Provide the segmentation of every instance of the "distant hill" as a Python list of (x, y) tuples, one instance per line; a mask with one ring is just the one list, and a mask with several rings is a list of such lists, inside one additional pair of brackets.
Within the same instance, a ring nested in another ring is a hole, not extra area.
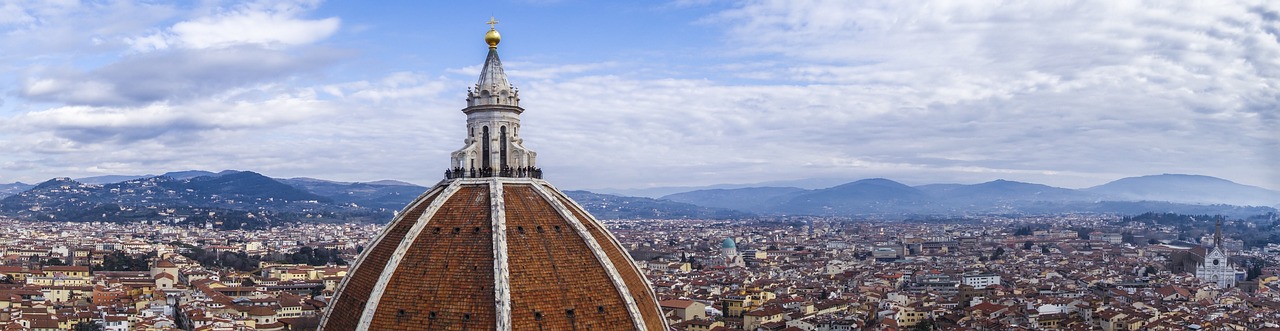
[(217, 176), (201, 176), (188, 179), (183, 182), (185, 188), (193, 189), (200, 193), (211, 196), (230, 196), (245, 199), (277, 199), (287, 201), (308, 201), (333, 202), (331, 199), (294, 187), (254, 172), (244, 171), (221, 174)]
[[(1032, 183), (999, 180), (976, 184), (931, 184), (912, 187), (884, 178), (864, 179), (830, 187), (813, 189), (785, 186), (737, 187), (730, 185), (670, 194), (659, 199), (570, 191), (565, 192), (600, 219), (732, 219), (763, 215), (805, 215), (901, 218), (917, 216), (1036, 215), (1071, 213), (1104, 213), (1134, 215), (1146, 212), (1246, 216), (1275, 212), (1280, 200), (1280, 193), (1206, 176), (1180, 175), (1131, 177), (1081, 191)], [(142, 178), (135, 176), (102, 176), (86, 178), (88, 182), (59, 177), (34, 185), (20, 183), (0, 184), (0, 215), (25, 219), (87, 221), (163, 220), (239, 228), (269, 225), (275, 222), (314, 221), (386, 222), (398, 211), (429, 188), (393, 180), (360, 183), (307, 178), (275, 179), (254, 172), (229, 170), (218, 172), (192, 170)]]
[(365, 183), (365, 184), (376, 185), (401, 186), (408, 186), (423, 187), (418, 185), (406, 182), (394, 180), (378, 180), (380, 181), (374, 181)]
[(789, 187), (753, 187), (751, 188), (729, 189), (712, 189), (692, 191), (664, 196), (660, 199), (711, 207), (757, 212), (767, 212), (786, 197), (807, 191), (801, 188)]
[(7, 184), (0, 184), (0, 198), (2, 198), (25, 191), (30, 189), (35, 186), (33, 185), (18, 182)]
[[(216, 173), (204, 171), (187, 171), (101, 184), (80, 182), (69, 178), (56, 178), (36, 185), (8, 184), (2, 187), (15, 192), (0, 200), (0, 214), (21, 219), (55, 221), (95, 221), (114, 222), (143, 220), (212, 225), (222, 229), (255, 228), (281, 222), (327, 221), (387, 222), (399, 210), (426, 191), (427, 187), (389, 180), (367, 183), (350, 183), (308, 178), (274, 179), (255, 172), (229, 170)], [(655, 199), (605, 195), (582, 191), (570, 191), (570, 195), (596, 217), (603, 219), (683, 218), (716, 219), (750, 217), (750, 213)], [(130, 176), (99, 176), (95, 181), (109, 181)]]
[(378, 208), (392, 210), (399, 210), (423, 193), (427, 191), (427, 187), (418, 186), (406, 183), (394, 181), (384, 181), (365, 183), (352, 183), (338, 182), (307, 178), (293, 178), (280, 181), (291, 186), (325, 197), (336, 203), (352, 205), (358, 207)]
[[(193, 178), (205, 176), (215, 176), (219, 174), (207, 171), (195, 170), (190, 170), (188, 171), (169, 172), (162, 175), (161, 176), (167, 177), (180, 180), (192, 179)], [(224, 170), (223, 173), (227, 172), (232, 170)]]
[(615, 188), (595, 188), (586, 190), (593, 192), (626, 196), (660, 198), (681, 193), (710, 190), (730, 190), (746, 188), (775, 187), (793, 187), (803, 189), (821, 189), (849, 182), (854, 179), (840, 178), (807, 178), (803, 179), (770, 181), (745, 184), (720, 184), (700, 186), (675, 186), (625, 189)]
[[(1199, 214), (1220, 214), (1238, 216), (1255, 215), (1275, 211), (1272, 207), (1250, 207), (1203, 198), (1210, 193), (1202, 192), (1197, 198), (1181, 202), (1147, 201), (1130, 196), (1113, 196), (1092, 191), (1061, 188), (1039, 184), (1000, 180), (977, 184), (933, 184), (910, 187), (891, 180), (878, 178), (857, 181), (825, 189), (809, 190), (765, 187), (751, 188), (699, 190), (668, 195), (663, 198), (708, 207), (718, 207), (749, 211), (766, 215), (819, 215), (900, 217), (912, 215), (1031, 215), (1073, 213), (1095, 213), (1138, 214), (1146, 212), (1165, 212)], [(1239, 189), (1246, 190), (1251, 187), (1239, 185), (1224, 190)], [(1224, 195), (1223, 190), (1217, 190), (1215, 194)]]
[(1113, 200), (1144, 201), (1163, 201), (1183, 203), (1243, 205), (1262, 206), (1280, 206), (1280, 192), (1265, 189), (1258, 187), (1240, 184), (1214, 177), (1197, 175), (1164, 174), (1156, 175), (1124, 178), (1101, 185), (1085, 189), (1084, 191), (1102, 195)]
[(83, 183), (66, 178), (56, 178), (39, 184), (25, 191), (0, 199), (0, 213), (22, 219), (72, 221), (109, 221), (152, 220), (203, 224), (207, 222), (225, 228), (259, 227), (276, 222), (314, 220), (387, 221), (395, 209), (366, 208), (332, 203), (333, 199), (305, 191), (253, 172), (230, 171), (180, 180), (165, 175), (102, 185)]
[(954, 201), (984, 202), (989, 201), (1054, 201), (1058, 202), (1071, 201), (1089, 201), (1099, 199), (1098, 195), (1086, 192), (1037, 184), (1003, 180), (996, 180), (989, 182), (969, 185), (953, 184), (936, 184), (916, 186), (916, 188), (935, 198)]
[(932, 199), (922, 191), (891, 180), (879, 178), (861, 180), (825, 189), (813, 190), (798, 194), (783, 202), (775, 209), (777, 212), (789, 214), (837, 215), (898, 214), (907, 210), (927, 208)]
[(104, 176), (99, 176), (80, 178), (75, 179), (75, 181), (87, 184), (104, 184), (117, 183), (125, 181), (151, 177), (155, 175), (144, 175), (140, 176), (124, 175), (106, 175)]
[(586, 191), (565, 191), (565, 194), (581, 205), (594, 216), (599, 219), (728, 219), (749, 217), (754, 215), (743, 212), (719, 208), (705, 207), (684, 203), (640, 197), (628, 197), (604, 194), (598, 194)]

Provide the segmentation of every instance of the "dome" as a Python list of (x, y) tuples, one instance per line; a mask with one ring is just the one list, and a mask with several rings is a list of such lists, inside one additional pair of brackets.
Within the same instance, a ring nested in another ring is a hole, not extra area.
[[(536, 167), (536, 153), (524, 147), (519, 134), (519, 116), (524, 110), (517, 105), (496, 52), (497, 34), (492, 28), (485, 40), (492, 45), (478, 84), (468, 95), (466, 138), (462, 149), (452, 153), (452, 167), (445, 171), (445, 179), (407, 205), (366, 247), (339, 286), (321, 320), (320, 330), (666, 330), (667, 326), (651, 286), (627, 252), (605, 227), (576, 202), (541, 178), (542, 170)], [(511, 99), (502, 101), (496, 92), (509, 92)]]
[(722, 243), (722, 248), (736, 248), (736, 244), (734, 240), (731, 238), (726, 238)]
[(363, 253), (336, 294), (322, 324), (324, 330), (481, 330), (665, 330), (663, 316), (647, 281), (619, 243), (599, 222), (563, 193), (539, 178), (483, 178), (479, 179), (453, 179), (437, 185), (408, 206)]

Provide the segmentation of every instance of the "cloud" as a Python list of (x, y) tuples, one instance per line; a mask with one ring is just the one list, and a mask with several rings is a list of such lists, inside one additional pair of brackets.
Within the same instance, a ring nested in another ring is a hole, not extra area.
[(328, 65), (345, 56), (345, 52), (320, 48), (308, 48), (293, 52), (250, 46), (206, 50), (174, 50), (133, 55), (111, 64), (86, 72), (70, 70), (50, 70), (32, 73), (22, 86), (21, 95), (32, 100), (91, 106), (116, 105), (136, 105), (159, 101), (176, 100), (213, 95), (234, 87), (275, 80), (311, 71)]
[[(1072, 187), (1090, 186), (1125, 176), (1168, 172), (1205, 174), (1280, 189), (1280, 174), (1268, 165), (1279, 163), (1280, 94), (1273, 77), (1280, 77), (1280, 3), (1250, 0), (1230, 3), (1142, 3), (1126, 1), (1041, 2), (833, 1), (715, 2), (711, 7), (728, 9), (690, 26), (726, 32), (712, 52), (691, 57), (602, 58), (589, 63), (538, 63), (545, 55), (514, 56), (505, 63), (525, 107), (521, 132), (553, 183), (572, 188), (676, 186), (815, 178), (887, 177), (911, 183), (984, 181), (1001, 178)], [(50, 33), (59, 43), (28, 40), (47, 50), (65, 44), (90, 56), (45, 51), (36, 62), (8, 51), (26, 52), (14, 37), (0, 37), (1, 57), (38, 65), (11, 65), (21, 74), (7, 107), (23, 114), (0, 118), (0, 161), (6, 167), (23, 167), (37, 161), (47, 173), (63, 175), (91, 172), (142, 173), (170, 170), (232, 168), (345, 180), (393, 178), (431, 184), (448, 163), (448, 153), (461, 146), (464, 117), (459, 111), (466, 88), (474, 82), (482, 55), (469, 67), (442, 70), (416, 61), (411, 71), (383, 63), (373, 67), (386, 71), (333, 78), (327, 68), (361, 71), (370, 64), (328, 42), (345, 21), (311, 17), (315, 2), (261, 2), (174, 12), (172, 7), (133, 4), (145, 12), (142, 26), (95, 27), (90, 34)], [(56, 32), (57, 13), (83, 11), (78, 5), (23, 11), (36, 20), (9, 24), (10, 30)], [(673, 11), (709, 4), (692, 0), (663, 8)]]
[[(22, 78), (16, 94), (31, 101), (90, 106), (137, 106), (155, 102), (183, 102), (188, 99), (211, 96), (233, 88), (272, 81), (279, 81), (314, 72), (351, 55), (351, 51), (311, 45), (332, 35), (340, 26), (337, 18), (312, 20), (302, 18), (318, 4), (314, 1), (252, 2), (212, 8), (158, 31), (149, 30), (149, 26), (178, 15), (174, 8), (124, 1), (110, 3), (29, 5), (22, 11), (36, 14), (33, 26), (12, 31), (0, 39), (0, 44), (23, 45), (17, 49), (33, 52), (37, 57), (14, 58), (17, 63), (30, 62), (14, 69)], [(96, 57), (73, 53), (85, 50), (112, 54)], [(80, 59), (72, 62), (54, 60), (60, 57)], [(63, 48), (72, 50), (73, 54), (58, 54)], [(121, 52), (127, 44), (134, 52)]]
[[(861, 174), (876, 170), (859, 165), (890, 164), (884, 171), (911, 166), (941, 170), (988, 169), (1013, 172), (1051, 170), (1061, 173), (1094, 174), (1095, 184), (1117, 174), (1145, 174), (1153, 171), (1213, 172), (1221, 176), (1275, 177), (1265, 165), (1275, 161), (1268, 150), (1277, 144), (1275, 109), (1280, 108), (1280, 90), (1271, 82), (1280, 68), (1280, 44), (1272, 31), (1278, 30), (1276, 3), (1259, 1), (1214, 5), (1186, 3), (1152, 5), (1126, 1), (1040, 2), (967, 1), (963, 2), (901, 1), (753, 1), (705, 19), (729, 30), (728, 53), (768, 61), (730, 61), (719, 68), (738, 77), (761, 80), (760, 86), (714, 86), (698, 90), (722, 90), (715, 94), (680, 98), (681, 110), (693, 105), (724, 109), (712, 113), (717, 117), (767, 116), (750, 120), (752, 126), (789, 128), (794, 136), (744, 137), (729, 141), (710, 136), (693, 139), (674, 138), (679, 142), (723, 146), (722, 158), (772, 152), (774, 167), (786, 169), (785, 163), (812, 165), (811, 172)], [(665, 123), (704, 134), (731, 120), (701, 118), (705, 111), (657, 110), (666, 116), (683, 115), (681, 123)], [(734, 105), (762, 105), (759, 110), (737, 114), (723, 111)], [(820, 156), (867, 161), (841, 163), (822, 161)], [(784, 147), (770, 152), (755, 147), (771, 145)], [(698, 153), (718, 154), (714, 147)], [(1057, 182), (1069, 186), (1079, 178)], [(695, 164), (692, 159), (674, 163)]]
[[(464, 82), (446, 81), (417, 73), (399, 72), (374, 80), (309, 87), (291, 87), (283, 84), (263, 83), (232, 89), (203, 98), (123, 106), (61, 106), (27, 113), (0, 121), (0, 167), (54, 175), (130, 173), (138, 174), (190, 169), (247, 169), (285, 176), (304, 174), (315, 177), (360, 180), (396, 178), (430, 184), (448, 164), (447, 153), (458, 147), (445, 142), (461, 141), (463, 117), (456, 96), (441, 95), (443, 90), (464, 94)], [(442, 155), (432, 160), (426, 155)], [(38, 171), (29, 165), (40, 164)]]
[(54, 152), (75, 146), (98, 145), (116, 145), (122, 147), (144, 140), (162, 139), (172, 142), (197, 140), (203, 131), (261, 129), (285, 126), (334, 111), (329, 104), (316, 99), (313, 94), (305, 91), (289, 94), (278, 90), (270, 92), (276, 96), (265, 100), (252, 100), (253, 95), (264, 91), (242, 90), (217, 96), (213, 98), (183, 103), (153, 103), (141, 106), (121, 107), (65, 106), (27, 113), (6, 121), (5, 125), (12, 132), (23, 132), (50, 140), (61, 140)]
[(318, 1), (265, 1), (242, 4), (210, 15), (176, 23), (166, 30), (139, 37), (126, 38), (126, 42), (139, 51), (163, 50), (172, 47), (195, 49), (234, 47), (246, 45), (274, 48), (310, 44), (328, 37), (337, 31), (341, 22), (339, 18), (334, 17), (311, 20), (299, 17), (315, 7)]
[(7, 25), (21, 25), (33, 23), (36, 19), (30, 15), (21, 7), (14, 3), (7, 3), (0, 4), (0, 26)]
[(172, 19), (178, 12), (172, 4), (164, 3), (135, 2), (130, 0), (103, 2), (57, 1), (6, 1), (0, 4), (0, 50), (0, 60), (7, 64), (21, 66), (42, 62), (91, 57), (111, 53), (125, 46), (122, 39), (146, 32), (156, 24)]

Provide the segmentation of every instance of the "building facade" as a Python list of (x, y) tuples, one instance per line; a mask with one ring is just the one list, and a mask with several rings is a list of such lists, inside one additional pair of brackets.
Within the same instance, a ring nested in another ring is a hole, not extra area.
[(1236, 283), (1236, 270), (1230, 263), (1227, 255), (1222, 245), (1222, 240), (1221, 219), (1217, 222), (1214, 238), (1214, 245), (1206, 255), (1204, 261), (1199, 264), (1196, 269), (1196, 277), (1205, 282), (1217, 283), (1218, 287), (1224, 289), (1234, 287)]

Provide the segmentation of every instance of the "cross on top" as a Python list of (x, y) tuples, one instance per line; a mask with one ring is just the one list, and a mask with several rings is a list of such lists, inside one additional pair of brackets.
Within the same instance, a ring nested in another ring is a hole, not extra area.
[(489, 24), (491, 26), (491, 30), (495, 29), (495, 25), (500, 22), (498, 21), (492, 16), (491, 15), (491, 19), (485, 24)]

